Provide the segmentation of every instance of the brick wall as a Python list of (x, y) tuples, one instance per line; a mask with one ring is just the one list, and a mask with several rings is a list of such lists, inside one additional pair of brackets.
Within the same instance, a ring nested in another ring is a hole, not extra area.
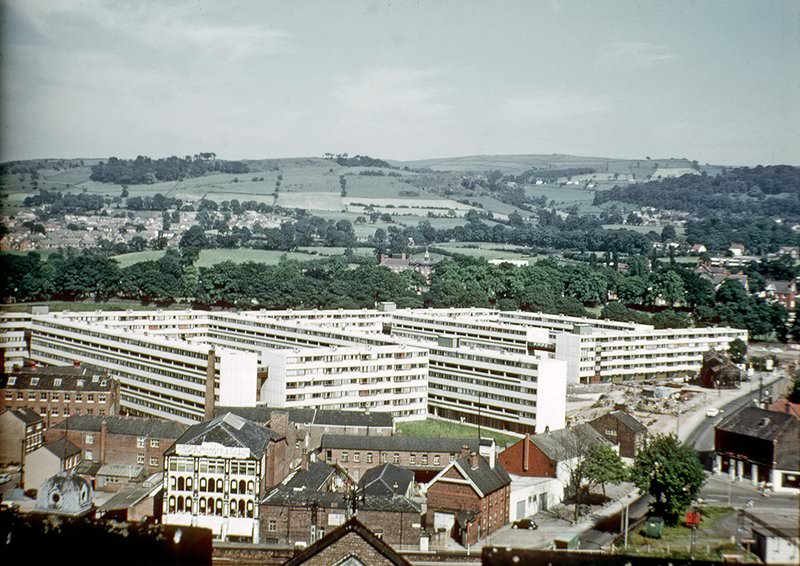
[[(60, 390), (48, 391), (36, 389), (20, 389), (10, 388), (0, 390), (0, 412), (4, 409), (28, 408), (42, 416), (46, 427), (50, 427), (64, 420), (67, 416), (76, 415), (99, 415), (114, 416), (118, 414), (118, 400), (117, 387), (112, 387), (107, 391), (68, 391)], [(101, 398), (106, 400), (100, 403)]]
[(645, 435), (645, 432), (638, 435), (620, 421), (609, 414), (600, 417), (589, 423), (590, 425), (612, 443), (619, 444), (619, 453), (621, 457), (634, 458), (638, 449), (640, 446)]
[(453, 459), (461, 457), (462, 453), (409, 451), (355, 450), (333, 449), (324, 449), (319, 452), (320, 459), (332, 465), (337, 464), (344, 469), (357, 480), (361, 478), (366, 470), (386, 463), (390, 463), (416, 471), (425, 470), (437, 472), (445, 468)]
[[(556, 463), (551, 460), (531, 441), (526, 437), (500, 453), (498, 459), (507, 472), (517, 475), (533, 477), (556, 477)], [(527, 468), (525, 465), (525, 443), (528, 443), (527, 450)]]
[(329, 566), (337, 563), (351, 555), (357, 556), (360, 561), (371, 566), (390, 565), (395, 564), (370, 545), (356, 533), (350, 532), (303, 563), (309, 566)]

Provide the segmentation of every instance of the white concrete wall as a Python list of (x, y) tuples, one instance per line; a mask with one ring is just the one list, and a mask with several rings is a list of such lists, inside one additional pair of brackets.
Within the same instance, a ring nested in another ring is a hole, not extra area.
[(222, 350), (218, 352), (220, 359), (220, 378), (219, 401), (222, 406), (243, 407), (251, 407), (256, 405), (257, 399), (257, 375), (258, 355), (251, 352), (227, 350)]
[[(541, 512), (539, 500), (540, 494), (546, 494), (548, 508), (552, 508), (563, 500), (564, 488), (560, 481), (554, 478), (535, 478), (539, 481), (532, 482), (531, 478), (512, 476), (510, 499), (510, 520), (515, 521)], [(522, 514), (518, 514), (518, 505), (520, 501), (524, 502), (524, 510)]]
[(538, 360), (537, 407), (536, 423), (535, 427), (536, 433), (544, 433), (548, 428), (552, 431), (562, 429), (566, 426), (566, 390), (568, 378), (567, 373), (567, 362), (560, 360)]
[(581, 339), (579, 335), (570, 333), (559, 333), (556, 337), (556, 347), (555, 358), (566, 363), (566, 375), (568, 383), (579, 383), (579, 368)]
[(259, 401), (273, 407), (286, 407), (286, 370), (287, 356), (291, 355), (291, 350), (263, 350), (261, 356), (262, 363), (268, 368), (268, 378), (261, 388)]

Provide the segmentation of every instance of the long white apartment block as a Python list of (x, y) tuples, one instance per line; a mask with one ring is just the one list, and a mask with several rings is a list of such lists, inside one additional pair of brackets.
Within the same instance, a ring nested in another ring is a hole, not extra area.
[(107, 368), (120, 378), (121, 407), (132, 414), (153, 415), (190, 423), (209, 417), (215, 403), (231, 406), (248, 406), (259, 402), (281, 407), (321, 407), (329, 409), (387, 411), (399, 420), (423, 419), (428, 414), (520, 433), (563, 428), (566, 383), (694, 374), (701, 366), (703, 352), (711, 348), (722, 350), (734, 339), (748, 340), (746, 331), (728, 328), (708, 328), (657, 330), (646, 325), (526, 312), (504, 312), (478, 308), (456, 309), (395, 309), (384, 306), (380, 309), (305, 311), (105, 311), (70, 313), (28, 314), (25, 321), (0, 314), (0, 323), (30, 333), (30, 358), (39, 362), (64, 366), (80, 360)]

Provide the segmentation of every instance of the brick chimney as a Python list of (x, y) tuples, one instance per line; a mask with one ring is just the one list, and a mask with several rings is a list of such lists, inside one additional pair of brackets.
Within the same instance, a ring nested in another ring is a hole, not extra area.
[(272, 411), (270, 415), (269, 428), (278, 434), (286, 438), (289, 432), (289, 413), (286, 411)]
[(467, 444), (463, 444), (460, 451), (460, 457), (464, 457), (469, 455), (470, 454), (470, 450), (468, 445)]
[(107, 421), (105, 419), (101, 421), (100, 428), (100, 461), (103, 465), (106, 461), (107, 437), (108, 431)]
[(527, 472), (529, 468), (530, 446), (530, 434), (526, 434), (524, 439), (523, 450), (523, 464), (522, 468), (524, 472)]
[(469, 464), (471, 469), (474, 470), (478, 468), (478, 454), (475, 452), (471, 452), (469, 455)]

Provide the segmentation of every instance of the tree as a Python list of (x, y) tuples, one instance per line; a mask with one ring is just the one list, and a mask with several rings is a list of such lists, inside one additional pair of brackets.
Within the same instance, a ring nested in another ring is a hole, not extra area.
[(665, 225), (662, 230), (661, 235), (661, 242), (668, 242), (674, 240), (677, 236), (676, 229), (671, 225)]
[(649, 493), (654, 499), (652, 508), (655, 515), (663, 517), (668, 524), (676, 524), (682, 512), (696, 497), (705, 480), (705, 475), (699, 459), (693, 448), (680, 442), (675, 435), (657, 435), (636, 456), (631, 473), (632, 480), (641, 491)]
[(732, 361), (737, 364), (740, 364), (745, 362), (747, 354), (747, 345), (744, 341), (739, 338), (736, 338), (729, 344), (728, 351)]
[(618, 484), (624, 480), (626, 476), (626, 469), (618, 453), (612, 448), (604, 443), (593, 447), (589, 452), (585, 461), (584, 475), (590, 485), (601, 485), (604, 497), (606, 494), (606, 483)]

